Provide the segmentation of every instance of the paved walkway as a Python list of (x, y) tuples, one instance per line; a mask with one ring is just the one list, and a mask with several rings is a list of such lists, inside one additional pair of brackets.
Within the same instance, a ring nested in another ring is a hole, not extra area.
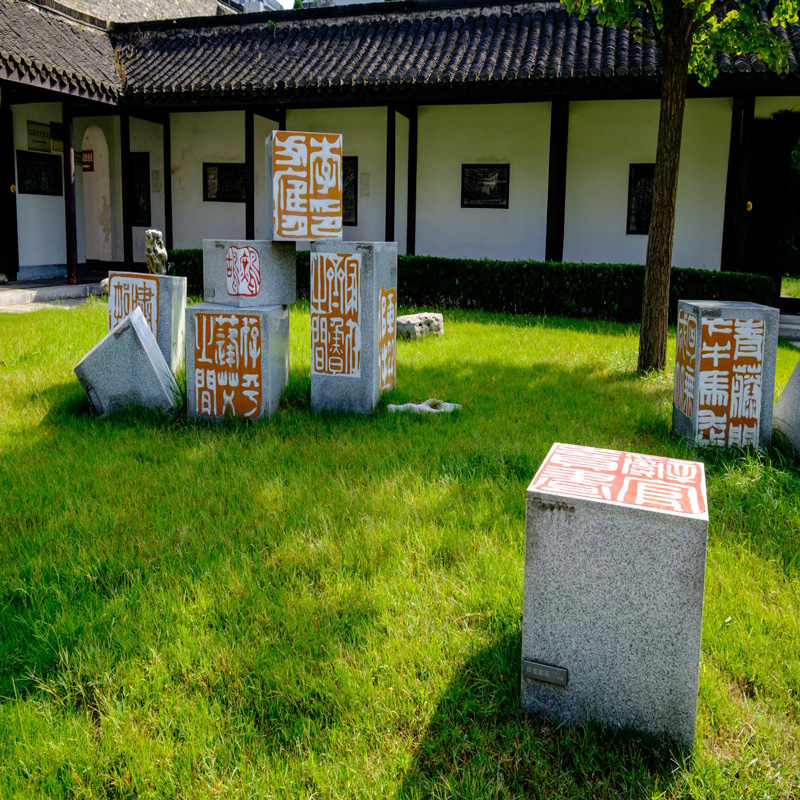
[(100, 284), (95, 282), (73, 285), (65, 284), (62, 278), (53, 280), (9, 282), (0, 286), (0, 312), (21, 313), (48, 308), (72, 308), (84, 301), (89, 296), (100, 293)]
[(800, 315), (793, 315), (781, 314), (779, 322), (779, 335), (787, 340), (796, 347), (800, 348)]

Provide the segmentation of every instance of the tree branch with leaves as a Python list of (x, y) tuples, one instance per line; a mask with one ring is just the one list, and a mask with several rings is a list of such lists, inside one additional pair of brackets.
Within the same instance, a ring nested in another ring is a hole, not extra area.
[(652, 211), (648, 242), (643, 295), (638, 366), (640, 370), (664, 369), (666, 360), (667, 327), (676, 203), (682, 134), (688, 76), (694, 74), (702, 86), (708, 86), (718, 75), (717, 58), (721, 53), (733, 57), (751, 53), (768, 68), (779, 73), (788, 71), (789, 38), (779, 36), (777, 30), (798, 21), (798, 0), (681, 0), (563, 0), (569, 11), (583, 18), (593, 13), (601, 25), (628, 28), (634, 37), (655, 40), (661, 51), (661, 95)]

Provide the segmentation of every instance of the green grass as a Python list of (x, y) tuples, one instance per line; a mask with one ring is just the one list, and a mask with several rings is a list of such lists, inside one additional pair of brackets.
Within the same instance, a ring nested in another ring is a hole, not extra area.
[[(637, 328), (607, 323), (448, 313), (444, 338), (399, 343), (397, 401), (442, 398), (465, 405), (454, 416), (313, 417), (309, 408), (309, 319), (306, 305), (291, 312), (291, 384), (278, 413), (269, 423), (210, 426), (140, 413), (98, 420), (90, 412), (71, 369), (104, 332), (105, 308), (94, 300), (78, 310), (0, 316), (0, 796), (109, 797), (707, 797), (797, 797), (800, 780), (800, 472), (780, 448), (767, 455), (690, 451), (670, 436), (671, 375), (636, 377)], [(711, 513), (697, 739), (694, 758), (682, 760), (661, 741), (596, 728), (563, 730), (519, 712), (519, 679), (526, 485), (554, 440), (706, 460)], [(782, 388), (798, 359), (797, 350), (780, 346), (777, 384)]]
[(781, 294), (793, 297), (800, 297), (800, 276), (783, 276), (781, 284)]

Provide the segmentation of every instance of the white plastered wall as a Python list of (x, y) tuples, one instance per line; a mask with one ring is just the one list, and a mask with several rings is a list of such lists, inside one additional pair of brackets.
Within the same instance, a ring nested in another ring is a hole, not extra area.
[(289, 110), (287, 114), (287, 130), (339, 133), (343, 135), (343, 156), (358, 156), (358, 202), (357, 225), (343, 227), (343, 239), (349, 241), (383, 241), (385, 236), (385, 193), (387, 112), (385, 107), (369, 108), (334, 108)]
[(408, 162), (409, 119), (397, 112), (396, 117), (395, 164), (395, 239), (398, 244), (398, 252), (402, 254), (406, 253), (407, 235)]
[(196, 113), (175, 113), (171, 115), (172, 197), (173, 213), (173, 245), (180, 248), (199, 248), (206, 238), (245, 238), (245, 203), (203, 201), (203, 162), (244, 163), (244, 111), (224, 111)]
[[(65, 202), (62, 182), (62, 195), (51, 196), (17, 193), (17, 221), (20, 270), (18, 274), (18, 279), (66, 276), (66, 247)], [(16, 171), (16, 150), (28, 150), (27, 127), (28, 120), (48, 124), (62, 121), (61, 103), (32, 103), (12, 106)], [(15, 181), (19, 185), (18, 174)]]
[[(511, 259), (523, 258), (543, 259), (545, 250), (549, 148), (550, 104), (545, 103), (420, 107), (419, 112), (417, 182), (416, 250), (420, 254), (460, 257)], [(509, 209), (461, 208), (461, 168), (464, 163), (509, 163)]]
[(789, 96), (785, 97), (756, 97), (754, 117), (761, 119), (769, 119), (773, 114), (785, 111), (797, 113), (800, 112), (800, 97), (794, 97)]
[[(646, 163), (655, 161), (659, 106), (656, 100), (571, 102), (570, 108), (565, 219), (564, 257), (565, 261), (645, 263), (647, 236), (626, 234), (629, 167), (630, 163)], [(731, 98), (687, 100), (682, 146), (677, 200), (673, 263), (679, 266), (719, 269), (720, 263), (732, 104)]]

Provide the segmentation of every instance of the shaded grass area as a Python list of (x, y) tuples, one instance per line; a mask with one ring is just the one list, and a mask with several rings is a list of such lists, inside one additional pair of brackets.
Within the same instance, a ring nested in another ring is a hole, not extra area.
[[(733, 452), (701, 453), (708, 471), (711, 517), (696, 757), (684, 762), (658, 740), (594, 728), (564, 731), (518, 710), (525, 488), (554, 440), (686, 457), (696, 455), (669, 435), (671, 375), (636, 376), (637, 328), (617, 324), (448, 312), (444, 338), (398, 343), (398, 386), (388, 401), (419, 401), (431, 396), (464, 404), (463, 412), (431, 418), (379, 413), (372, 419), (310, 414), (308, 307), (291, 311), (291, 384), (277, 415), (269, 423), (210, 426), (142, 413), (101, 420), (92, 416), (71, 369), (104, 332), (105, 307), (94, 300), (81, 309), (0, 318), (0, 796), (461, 797), (792, 797), (800, 793), (800, 540), (800, 473), (781, 446), (764, 456)], [(780, 346), (777, 383), (782, 387), (798, 359), (796, 349)]]
[(781, 294), (793, 297), (800, 297), (800, 276), (783, 276), (781, 283)]

